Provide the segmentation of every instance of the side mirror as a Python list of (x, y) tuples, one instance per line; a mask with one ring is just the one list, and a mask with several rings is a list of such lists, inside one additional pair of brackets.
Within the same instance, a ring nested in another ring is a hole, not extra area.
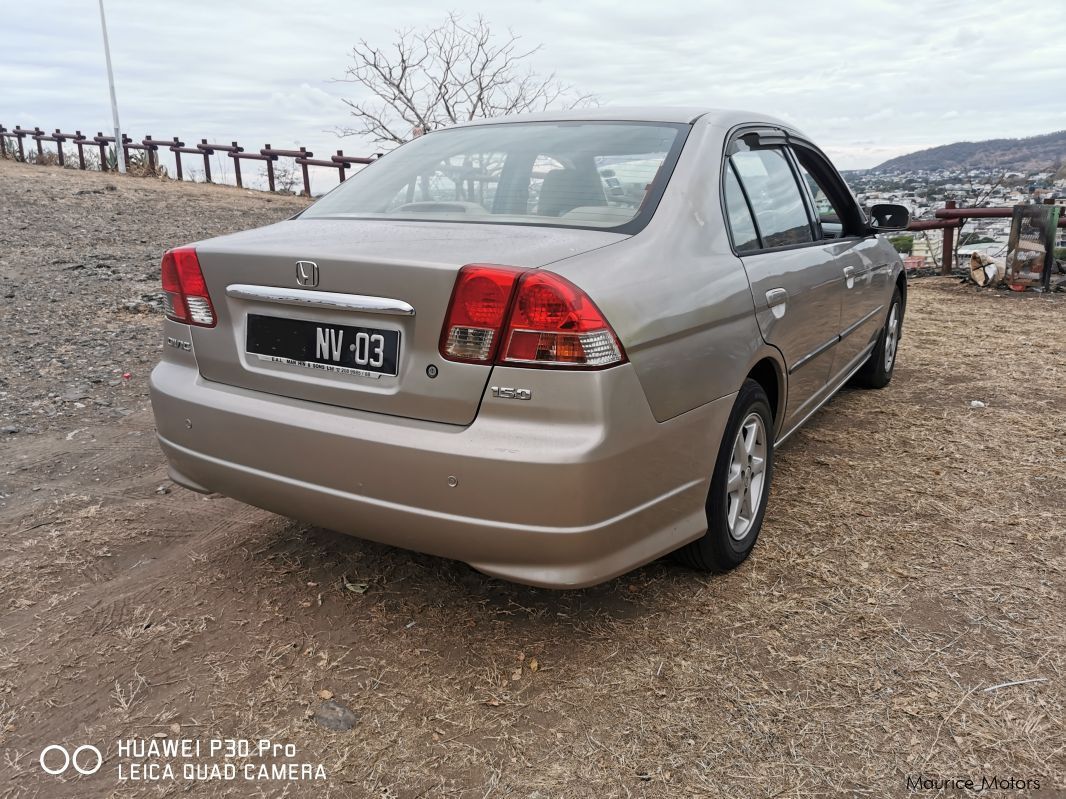
[(871, 221), (870, 225), (873, 231), (878, 232), (906, 230), (910, 220), (910, 212), (905, 206), (889, 203), (879, 203), (872, 206), (869, 211)]

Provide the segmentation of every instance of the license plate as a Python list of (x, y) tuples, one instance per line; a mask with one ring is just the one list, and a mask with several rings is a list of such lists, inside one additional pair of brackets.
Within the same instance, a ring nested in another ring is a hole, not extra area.
[(247, 317), (246, 350), (260, 359), (330, 372), (354, 374), (366, 377), (395, 376), (398, 372), (400, 333), (394, 330), (360, 327), (272, 317), (252, 314)]

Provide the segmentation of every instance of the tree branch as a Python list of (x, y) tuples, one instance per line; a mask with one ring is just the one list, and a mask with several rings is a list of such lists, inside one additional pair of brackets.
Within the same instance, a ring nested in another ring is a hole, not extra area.
[(408, 29), (396, 31), (396, 39), (388, 51), (371, 45), (364, 38), (352, 48), (352, 62), (338, 82), (353, 83), (361, 97), (344, 100), (356, 122), (352, 127), (338, 128), (339, 135), (364, 135), (379, 143), (399, 144), (413, 136), (416, 129), (427, 131), (464, 120), (549, 109), (554, 106), (574, 108), (596, 103), (595, 95), (575, 92), (572, 87), (559, 81), (554, 73), (539, 77), (528, 61), (540, 51), (542, 46), (522, 47), (519, 36), (509, 29), (505, 37), (495, 37), (488, 22), (480, 15), (467, 25), (459, 14), (451, 13), (438, 25), (419, 31)]

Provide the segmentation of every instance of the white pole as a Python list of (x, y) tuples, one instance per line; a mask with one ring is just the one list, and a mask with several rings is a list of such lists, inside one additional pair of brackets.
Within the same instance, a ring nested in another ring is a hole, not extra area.
[(99, 0), (99, 6), (110, 94), (115, 142), (115, 148), (118, 171), (124, 175), (126, 168), (121, 139), (120, 127), (114, 80), (103, 0)]

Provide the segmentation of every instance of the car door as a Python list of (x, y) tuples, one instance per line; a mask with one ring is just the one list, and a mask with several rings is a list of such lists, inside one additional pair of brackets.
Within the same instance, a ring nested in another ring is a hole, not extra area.
[(891, 295), (893, 265), (876, 236), (869, 234), (865, 218), (845, 183), (825, 156), (809, 143), (790, 137), (789, 143), (813, 212), (816, 235), (841, 269), (840, 278), (842, 282), (839, 340), (831, 370), (830, 383), (834, 385), (843, 381), (860, 365), (879, 334)]
[(817, 238), (806, 199), (782, 133), (775, 131), (746, 131), (729, 142), (723, 177), (724, 199), (735, 250), (743, 263), (752, 291), (759, 328), (765, 340), (782, 352), (788, 373), (785, 413), (781, 431), (788, 431), (805, 417), (827, 391), (839, 336), (843, 264), (835, 251)]

